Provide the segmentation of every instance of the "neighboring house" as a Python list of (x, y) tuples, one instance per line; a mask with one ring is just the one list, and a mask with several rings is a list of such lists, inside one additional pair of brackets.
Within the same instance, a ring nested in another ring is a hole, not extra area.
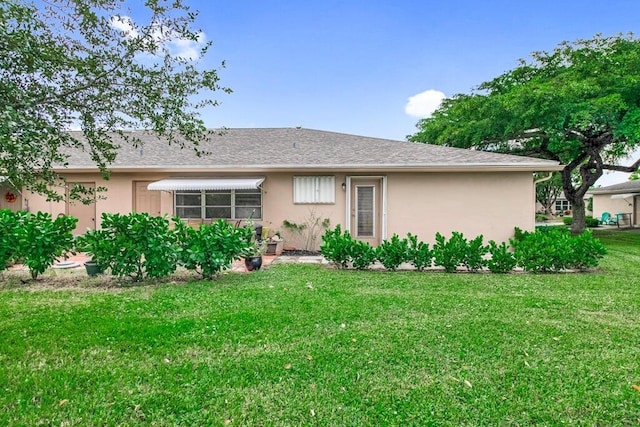
[[(428, 242), (433, 242), (436, 231), (447, 235), (456, 230), (471, 238), (483, 233), (486, 240), (506, 241), (513, 236), (515, 226), (527, 231), (534, 229), (534, 172), (560, 170), (557, 162), (531, 158), (298, 128), (268, 128), (264, 129), (229, 129), (222, 135), (201, 143), (200, 148), (211, 155), (197, 157), (193, 150), (167, 144), (146, 131), (134, 131), (144, 144), (137, 148), (124, 144), (111, 168), (111, 179), (104, 182), (86, 152), (73, 152), (66, 168), (60, 171), (70, 183), (81, 183), (90, 187), (108, 187), (105, 197), (90, 205), (46, 202), (42, 196), (25, 193), (23, 202), (32, 211), (43, 210), (55, 216), (61, 213), (79, 217), (79, 232), (99, 226), (102, 212), (146, 212), (156, 215), (175, 215), (196, 221), (223, 218), (232, 222), (249, 217), (271, 230), (284, 232), (282, 220), (300, 223), (313, 211), (317, 216), (330, 219), (332, 227), (339, 224), (357, 238), (375, 245), (396, 233), (403, 237), (409, 232)], [(288, 243), (296, 241), (284, 233)]]
[[(571, 202), (565, 196), (564, 192), (561, 192), (556, 199), (552, 207), (552, 211), (554, 215), (559, 216), (571, 215), (573, 211)], [(592, 197), (588, 194), (584, 196), (586, 212), (587, 215), (591, 215), (591, 211), (587, 210), (588, 203), (588, 199)], [(542, 213), (544, 209), (541, 203), (536, 202), (536, 213)]]
[(618, 214), (624, 214), (622, 223), (625, 225), (631, 225), (635, 226), (640, 225), (640, 180), (636, 180), (599, 188), (592, 189), (587, 193), (593, 197), (593, 213), (595, 218), (601, 218), (603, 212), (608, 212), (614, 217)]

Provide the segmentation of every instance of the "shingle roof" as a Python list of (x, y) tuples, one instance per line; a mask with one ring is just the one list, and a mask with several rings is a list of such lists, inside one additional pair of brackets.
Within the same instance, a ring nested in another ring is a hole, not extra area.
[(591, 194), (610, 194), (636, 192), (640, 192), (640, 180), (636, 180), (632, 181), (629, 181), (609, 186), (593, 189), (588, 192)]
[[(111, 164), (110, 169), (194, 169), (229, 170), (233, 169), (276, 170), (313, 168), (352, 169), (403, 169), (496, 168), (539, 171), (559, 169), (557, 162), (539, 159), (409, 142), (368, 137), (302, 128), (234, 128), (226, 130), (222, 135), (212, 135), (208, 141), (201, 142), (200, 149), (212, 154), (198, 157), (192, 149), (181, 149), (176, 145), (168, 145), (152, 133), (145, 131), (132, 131), (142, 142), (142, 147), (135, 148), (123, 142), (115, 162)], [(95, 167), (87, 153), (77, 150), (69, 154), (68, 169), (91, 169)], [(73, 136), (81, 140), (81, 132)]]

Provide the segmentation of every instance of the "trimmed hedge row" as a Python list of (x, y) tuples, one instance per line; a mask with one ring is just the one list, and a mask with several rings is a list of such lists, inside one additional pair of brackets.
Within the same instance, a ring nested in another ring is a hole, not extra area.
[(453, 272), (463, 268), (467, 271), (476, 272), (485, 268), (494, 273), (507, 273), (518, 267), (530, 272), (556, 272), (568, 270), (582, 270), (597, 266), (599, 261), (606, 253), (604, 246), (588, 231), (578, 236), (571, 236), (568, 230), (555, 229), (551, 228), (534, 232), (522, 232), (516, 228), (516, 237), (510, 240), (510, 246), (503, 242), (499, 244), (491, 240), (485, 246), (482, 234), (468, 241), (461, 232), (453, 232), (449, 239), (437, 232), (435, 238), (436, 242), (431, 249), (427, 243), (418, 241), (416, 236), (409, 233), (405, 239), (395, 234), (375, 248), (367, 243), (353, 239), (348, 231), (343, 232), (338, 224), (335, 229), (327, 231), (322, 238), (321, 252), (325, 258), (342, 268), (368, 269), (377, 260), (388, 270), (395, 270), (403, 263), (410, 263), (419, 271), (433, 266), (442, 267), (447, 272)]
[(127, 215), (103, 213), (101, 230), (90, 230), (75, 240), (72, 233), (77, 222), (75, 217), (61, 216), (53, 220), (51, 215), (40, 212), (36, 214), (6, 210), (0, 210), (0, 272), (12, 262), (22, 262), (28, 267), (34, 280), (59, 258), (77, 251), (88, 252), (101, 268), (110, 270), (113, 275), (139, 281), (147, 277), (165, 277), (175, 272), (178, 265), (197, 272), (204, 278), (211, 278), (226, 268), (230, 268), (233, 261), (249, 254), (253, 248), (252, 238), (254, 230), (250, 228), (236, 228), (222, 220), (193, 229), (177, 218), (172, 218), (173, 228), (168, 217), (158, 217), (143, 213), (132, 213)]

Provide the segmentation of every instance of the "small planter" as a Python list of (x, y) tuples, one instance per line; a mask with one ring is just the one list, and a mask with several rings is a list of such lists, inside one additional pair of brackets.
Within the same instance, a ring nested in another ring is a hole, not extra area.
[(267, 243), (267, 247), (266, 254), (269, 255), (279, 255), (282, 253), (284, 241), (280, 241), (271, 242)]
[(251, 271), (258, 270), (261, 268), (262, 264), (262, 256), (257, 256), (255, 257), (249, 257), (245, 258), (245, 266), (247, 270), (247, 271)]
[(88, 261), (84, 263), (88, 276), (93, 277), (103, 273), (103, 268), (93, 261)]

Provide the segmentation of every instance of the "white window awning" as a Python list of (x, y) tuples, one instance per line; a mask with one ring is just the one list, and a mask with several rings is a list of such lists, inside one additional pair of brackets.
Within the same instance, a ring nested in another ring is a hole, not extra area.
[(240, 190), (257, 189), (265, 178), (198, 178), (188, 179), (165, 179), (148, 184), (148, 190), (182, 191), (187, 190)]
[(632, 198), (637, 195), (640, 195), (640, 193), (626, 193), (624, 194), (616, 194), (611, 196), (611, 199), (623, 199)]

